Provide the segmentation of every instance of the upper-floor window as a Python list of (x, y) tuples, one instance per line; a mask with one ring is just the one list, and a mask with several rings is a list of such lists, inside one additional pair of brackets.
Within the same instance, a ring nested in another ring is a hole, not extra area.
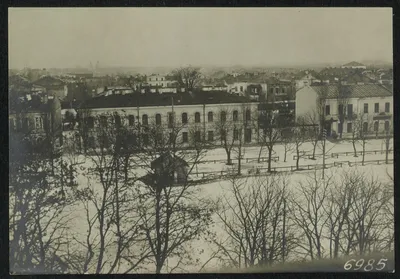
[(135, 119), (134, 115), (130, 115), (128, 116), (129, 126), (134, 126)]
[(236, 121), (234, 122), (238, 121), (238, 111), (234, 110), (236, 111), (233, 111), (233, 121)]
[(213, 112), (209, 111), (211, 112), (208, 112), (208, 122), (213, 122)]
[(148, 116), (149, 115), (146, 114), (142, 115), (142, 125), (148, 125)]
[(226, 120), (226, 112), (224, 111), (222, 111), (220, 115), (220, 118), (221, 122), (225, 122)]
[(240, 86), (240, 92), (243, 92), (243, 86)]
[(283, 86), (281, 89), (281, 93), (285, 93), (285, 88)]
[(390, 112), (390, 104), (391, 103), (387, 102), (385, 104), (385, 112), (388, 113)]
[(338, 109), (338, 113), (339, 115), (343, 115), (343, 105), (341, 104), (339, 104)]
[(273, 93), (274, 89), (275, 88), (270, 88), (270, 93)]
[(375, 113), (379, 113), (379, 103), (375, 103), (374, 106), (374, 111)]
[(368, 103), (364, 103), (364, 113), (368, 113)]
[(246, 119), (245, 117), (246, 121), (250, 121), (251, 119), (251, 113), (250, 109), (247, 109), (246, 112)]
[(187, 124), (188, 120), (187, 113), (182, 113), (182, 124)]
[(195, 115), (195, 123), (200, 123), (201, 121), (200, 117), (200, 113), (198, 112), (196, 112)]
[(326, 105), (325, 108), (325, 115), (330, 115), (330, 105)]
[(279, 87), (275, 88), (275, 93), (279, 93), (279, 88), (277, 88)]
[(156, 78), (156, 81), (158, 81), (158, 78)]
[(156, 125), (161, 125), (161, 114), (156, 114)]

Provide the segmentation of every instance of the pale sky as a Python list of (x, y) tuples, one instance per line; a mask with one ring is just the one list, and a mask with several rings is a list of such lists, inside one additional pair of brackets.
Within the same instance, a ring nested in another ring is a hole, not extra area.
[(88, 67), (91, 60), (94, 65), (98, 60), (102, 66), (151, 67), (159, 66), (206, 65), (224, 66), (237, 65), (291, 65), (375, 60), (392, 61), (392, 9), (388, 8), (9, 8), (9, 68), (33, 67), (38, 68)]

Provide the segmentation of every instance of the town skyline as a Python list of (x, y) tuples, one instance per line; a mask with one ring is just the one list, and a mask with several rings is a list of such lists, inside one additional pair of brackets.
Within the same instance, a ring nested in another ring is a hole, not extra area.
[[(392, 62), (392, 28), (391, 9), (385, 8), (308, 9), (304, 8), (266, 9), (192, 9), (184, 8), (154, 9), (95, 9), (53, 9), (11, 8), (9, 12), (9, 68), (87, 68), (90, 62), (94, 64), (99, 60), (104, 67), (137, 67), (150, 68), (192, 65), (203, 67), (233, 67), (241, 65), (245, 67), (295, 67), (315, 65), (338, 65), (353, 61), (377, 61), (388, 64)], [(161, 19), (161, 23), (155, 23), (153, 18)], [(160, 43), (154, 43), (154, 38), (158, 38)], [(127, 36), (130, 32), (135, 35)], [(316, 39), (316, 33), (320, 38)]]

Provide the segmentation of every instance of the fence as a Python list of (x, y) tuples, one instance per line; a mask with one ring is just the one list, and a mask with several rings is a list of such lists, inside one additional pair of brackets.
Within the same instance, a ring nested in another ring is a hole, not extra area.
[[(259, 176), (279, 172), (292, 172), (297, 171), (318, 170), (322, 170), (324, 165), (322, 164), (313, 164), (311, 165), (301, 165), (297, 168), (296, 166), (291, 166), (271, 167), (271, 172), (268, 172), (268, 167), (255, 167), (242, 174), (241, 177), (255, 176)], [(226, 170), (222, 171), (218, 171), (202, 172), (193, 173), (192, 176), (200, 177), (201, 179), (205, 179), (209, 180), (226, 178), (230, 176), (234, 176), (237, 174), (236, 170)], [(350, 167), (359, 165), (378, 164), (376, 165), (387, 164), (385, 159), (380, 160), (365, 160), (364, 163), (361, 161), (354, 162), (348, 161), (344, 161), (329, 163), (325, 164), (325, 170), (333, 167), (339, 167), (348, 166)], [(387, 162), (389, 164), (393, 164), (394, 160), (389, 158)]]
[[(369, 154), (375, 154), (373, 155), (380, 154), (385, 154), (386, 152), (386, 150), (371, 150), (369, 151), (364, 151), (366, 152), (361, 151), (353, 152), (355, 151), (345, 152), (339, 152), (331, 153), (331, 157), (333, 158), (337, 158), (342, 155), (347, 156), (356, 154), (358, 157), (358, 155), (362, 156), (364, 154), (362, 153)], [(388, 154), (394, 153), (393, 152), (393, 150), (388, 150)]]

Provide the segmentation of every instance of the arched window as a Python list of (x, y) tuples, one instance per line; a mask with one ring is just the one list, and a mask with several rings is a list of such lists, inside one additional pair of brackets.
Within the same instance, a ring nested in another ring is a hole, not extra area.
[(156, 114), (156, 125), (161, 125), (161, 114)]
[(251, 112), (248, 108), (246, 111), (246, 121), (250, 121), (251, 119)]
[(143, 114), (145, 115), (142, 115), (142, 125), (148, 125), (148, 118), (147, 114)]
[(213, 122), (213, 112), (209, 111), (211, 112), (208, 112), (208, 122)]
[(195, 123), (200, 123), (201, 122), (200, 118), (200, 114), (201, 113), (197, 112), (195, 114)]
[(135, 120), (135, 119), (134, 115), (129, 115), (128, 118), (129, 122), (129, 126), (134, 126)]
[(187, 113), (182, 113), (182, 124), (187, 124), (188, 120)]
[(220, 118), (221, 122), (225, 122), (226, 120), (226, 112), (224, 111), (222, 111), (220, 115)]
[(238, 121), (238, 111), (234, 110), (236, 111), (233, 111), (233, 120), (234, 122)]

